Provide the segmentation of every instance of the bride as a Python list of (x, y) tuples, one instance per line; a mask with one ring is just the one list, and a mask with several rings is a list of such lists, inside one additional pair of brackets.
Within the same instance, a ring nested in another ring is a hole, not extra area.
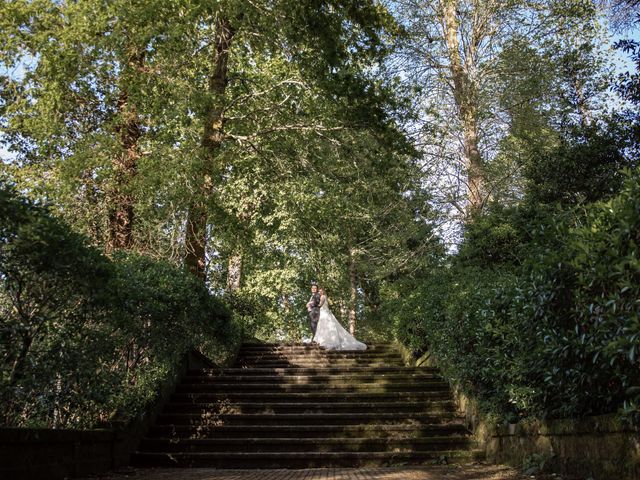
[(368, 347), (363, 343), (358, 341), (343, 328), (329, 309), (328, 300), (325, 290), (322, 287), (319, 291), (320, 295), (320, 314), (315, 335), (313, 341), (320, 346), (330, 350), (364, 350)]

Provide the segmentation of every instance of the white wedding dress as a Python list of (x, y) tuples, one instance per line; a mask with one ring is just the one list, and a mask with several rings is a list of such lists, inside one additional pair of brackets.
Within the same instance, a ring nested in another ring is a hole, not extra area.
[(329, 350), (364, 350), (367, 348), (366, 344), (358, 341), (348, 332), (340, 324), (330, 310), (326, 298), (321, 308), (315, 335), (313, 339), (319, 346)]

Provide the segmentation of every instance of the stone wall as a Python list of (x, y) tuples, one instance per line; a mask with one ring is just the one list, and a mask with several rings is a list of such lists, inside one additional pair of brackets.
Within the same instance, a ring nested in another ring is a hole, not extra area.
[(490, 428), (486, 437), (486, 453), (488, 461), (518, 466), (525, 464), (539, 464), (549, 471), (598, 480), (625, 480), (640, 479), (640, 429), (625, 424), (619, 417), (609, 415), (577, 419), (523, 422)]

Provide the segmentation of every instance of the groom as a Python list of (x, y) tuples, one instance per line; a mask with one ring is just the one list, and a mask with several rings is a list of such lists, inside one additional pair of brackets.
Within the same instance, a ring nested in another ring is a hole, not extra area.
[(314, 337), (315, 335), (317, 326), (320, 313), (320, 296), (318, 292), (318, 287), (316, 283), (312, 283), (311, 290), (312, 296), (307, 304), (307, 308), (309, 317), (310, 325)]

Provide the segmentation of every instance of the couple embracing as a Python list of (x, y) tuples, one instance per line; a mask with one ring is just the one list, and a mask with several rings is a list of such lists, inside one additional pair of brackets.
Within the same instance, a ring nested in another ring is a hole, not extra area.
[(307, 309), (309, 313), (310, 326), (314, 336), (313, 341), (322, 347), (331, 350), (365, 350), (367, 347), (364, 343), (360, 342), (347, 332), (337, 320), (330, 310), (326, 293), (323, 288), (318, 288), (317, 284), (312, 284), (311, 291), (312, 295), (307, 305)]

